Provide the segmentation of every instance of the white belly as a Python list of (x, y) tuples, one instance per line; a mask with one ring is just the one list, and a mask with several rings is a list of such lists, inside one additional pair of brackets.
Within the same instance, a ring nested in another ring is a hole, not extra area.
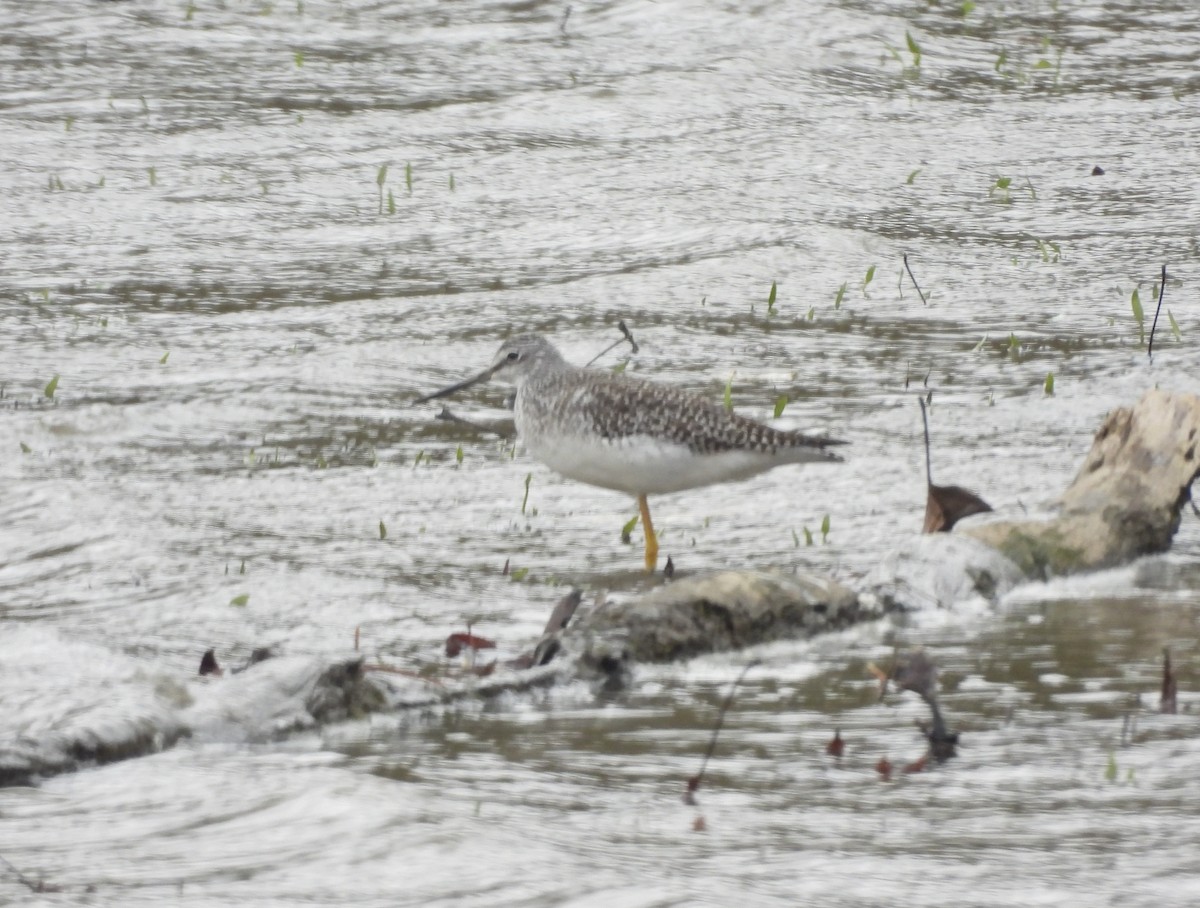
[(717, 483), (744, 479), (768, 470), (784, 461), (772, 456), (750, 452), (734, 451), (711, 454), (695, 454), (685, 446), (663, 442), (648, 436), (632, 436), (611, 441), (581, 442), (577, 436), (542, 436), (526, 446), (533, 457), (565, 477), (596, 486), (636, 495), (675, 492)]

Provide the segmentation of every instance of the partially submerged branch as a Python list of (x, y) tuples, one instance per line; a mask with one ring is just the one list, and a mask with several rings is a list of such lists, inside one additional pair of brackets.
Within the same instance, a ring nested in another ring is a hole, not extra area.
[(756, 659), (748, 663), (732, 684), (720, 709), (713, 730), (708, 747), (702, 760), (699, 771), (688, 780), (684, 798), (684, 802), (690, 805), (696, 805), (695, 794), (701, 785), (708, 762), (715, 750), (725, 716), (729, 709), (737, 689), (749, 671), (761, 663)]
[[(895, 684), (898, 689), (916, 693), (930, 709), (931, 719), (928, 723), (920, 722), (918, 726), (929, 745), (927, 753), (916, 761), (905, 767), (904, 772), (917, 772), (924, 769), (930, 757), (939, 764), (955, 756), (959, 733), (949, 731), (937, 694), (938, 672), (936, 666), (923, 650), (916, 650), (905, 657), (896, 659), (891, 670), (886, 672), (873, 665), (867, 667), (880, 682), (880, 699), (885, 695), (889, 681)], [(885, 757), (876, 768), (885, 779), (890, 778), (891, 766)], [(886, 763), (886, 771), (881, 768)]]

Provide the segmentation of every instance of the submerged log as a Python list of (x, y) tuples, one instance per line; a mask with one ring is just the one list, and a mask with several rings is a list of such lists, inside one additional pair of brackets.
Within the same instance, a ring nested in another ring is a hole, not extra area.
[(591, 660), (615, 658), (618, 651), (632, 661), (647, 662), (673, 661), (711, 652), (737, 649), (777, 640), (809, 637), (881, 615), (862, 604), (856, 592), (826, 576), (743, 571), (729, 571), (676, 581), (631, 601), (606, 605), (581, 619), (574, 633), (568, 632), (563, 645)]
[(1037, 579), (1113, 567), (1143, 555), (1167, 551), (1178, 528), (1183, 506), (1190, 498), (1190, 488), (1200, 471), (1200, 396), (1155, 390), (1147, 392), (1134, 407), (1114, 410), (1105, 420), (1078, 475), (1062, 497), (1058, 514), (1048, 519), (1004, 520), (968, 527), (962, 531), (992, 547), (1014, 562), (1028, 578)]

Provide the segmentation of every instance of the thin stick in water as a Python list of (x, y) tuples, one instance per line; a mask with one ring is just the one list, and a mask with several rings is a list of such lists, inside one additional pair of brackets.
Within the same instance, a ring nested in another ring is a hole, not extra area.
[(6, 858), (0, 855), (0, 860), (13, 874), (20, 883), (25, 886), (32, 892), (38, 893), (61, 892), (61, 887), (47, 883), (43, 880), (33, 880), (25, 875), (14, 865)]
[(1155, 331), (1161, 307), (1167, 279), (1167, 272), (1166, 265), (1163, 263), (1161, 271), (1161, 278), (1157, 305), (1155, 315), (1152, 324), (1148, 345), (1148, 359), (1152, 358), (1152, 350)]
[(621, 340), (615, 341), (590, 360), (585, 366), (585, 368), (589, 367), (604, 356), (613, 349), (625, 341), (630, 343), (632, 353), (636, 354), (639, 352), (639, 348), (631, 333), (623, 320), (619, 320), (618, 326), (623, 336)]
[(698, 773), (688, 780), (684, 801), (689, 804), (695, 804), (694, 794), (700, 786), (706, 769), (707, 764), (715, 750), (724, 719), (738, 687), (751, 669), (761, 664), (760, 660), (754, 659), (746, 665), (731, 686), (721, 707), (710, 740), (709, 745), (704, 756)]
[(927, 479), (927, 483), (932, 486), (930, 442), (928, 423), (925, 400), (922, 394), (918, 399), (922, 415), (924, 434), (924, 444), (925, 456)]
[(915, 277), (909, 265), (907, 253), (903, 254), (903, 260), (904, 266), (913, 284), (922, 300), (923, 304), (927, 306), (928, 302)]
[(631, 346), (631, 352), (636, 355), (639, 351), (638, 345), (627, 326), (623, 320), (618, 320), (618, 327)]

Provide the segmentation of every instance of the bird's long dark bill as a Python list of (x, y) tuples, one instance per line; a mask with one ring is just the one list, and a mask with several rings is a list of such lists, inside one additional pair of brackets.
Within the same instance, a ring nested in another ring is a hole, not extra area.
[(489, 379), (494, 374), (495, 368), (490, 368), (475, 376), (414, 400), (414, 405), (449, 396), (460, 391)]

